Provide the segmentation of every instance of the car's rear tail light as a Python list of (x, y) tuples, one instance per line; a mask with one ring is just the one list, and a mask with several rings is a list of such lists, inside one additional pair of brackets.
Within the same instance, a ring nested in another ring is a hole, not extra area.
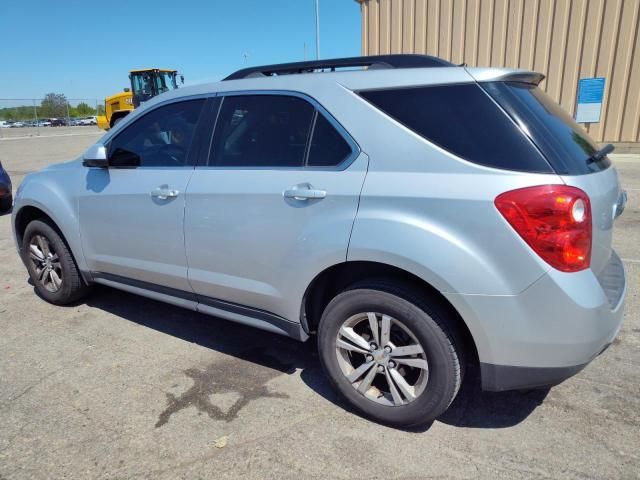
[(518, 189), (501, 194), (495, 200), (495, 206), (515, 230), (540, 257), (556, 269), (565, 272), (575, 272), (588, 268), (590, 263), (592, 240), (592, 222), (589, 198), (584, 191), (574, 187), (563, 185), (545, 185)]

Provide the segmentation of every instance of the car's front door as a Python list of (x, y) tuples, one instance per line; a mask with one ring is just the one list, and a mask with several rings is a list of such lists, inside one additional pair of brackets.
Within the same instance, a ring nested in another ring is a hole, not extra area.
[(185, 192), (194, 170), (194, 146), (197, 142), (196, 128), (206, 100), (199, 99), (175, 102), (155, 108), (129, 125), (106, 145), (109, 161), (109, 169), (87, 168), (85, 187), (79, 198), (79, 211), (83, 249), (86, 260), (94, 276), (115, 281), (138, 281), (191, 292), (187, 277), (187, 266), (184, 245), (184, 227)]
[(219, 112), (207, 165), (198, 166), (188, 189), (185, 228), (190, 283), (204, 305), (222, 308), (233, 308), (228, 302), (263, 310), (292, 321), (299, 319), (300, 299), (310, 277), (328, 265), (345, 261), (349, 238), (366, 172), (368, 160), (342, 127), (310, 99), (285, 94), (239, 95), (224, 96)]

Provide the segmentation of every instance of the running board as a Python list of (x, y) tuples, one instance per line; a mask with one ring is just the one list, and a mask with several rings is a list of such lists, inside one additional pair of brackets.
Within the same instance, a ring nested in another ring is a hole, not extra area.
[(93, 282), (180, 307), (210, 315), (289, 337), (301, 341), (306, 341), (309, 337), (303, 328), (301, 324), (293, 322), (270, 312), (205, 296), (197, 295), (192, 292), (187, 292), (146, 282), (101, 272), (92, 272)]

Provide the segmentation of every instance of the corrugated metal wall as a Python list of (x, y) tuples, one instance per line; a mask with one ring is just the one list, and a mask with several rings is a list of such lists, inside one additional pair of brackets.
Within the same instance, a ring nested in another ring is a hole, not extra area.
[(622, 142), (640, 142), (640, 39), (639, 30), (640, 0), (360, 0), (362, 12), (362, 50), (365, 55), (396, 53), (425, 53), (435, 55), (456, 63), (465, 62), (471, 66), (503, 66), (529, 69), (544, 73), (548, 78), (540, 85), (572, 115), (575, 111), (578, 80), (582, 78), (606, 77), (601, 123), (586, 126), (590, 134), (597, 141)]

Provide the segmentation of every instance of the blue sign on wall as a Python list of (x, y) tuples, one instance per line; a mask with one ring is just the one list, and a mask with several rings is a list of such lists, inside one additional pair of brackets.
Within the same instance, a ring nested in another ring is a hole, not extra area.
[(600, 121), (605, 82), (605, 78), (601, 77), (597, 78), (587, 78), (579, 80), (578, 93), (578, 97), (576, 113), (576, 121), (579, 123), (596, 123)]

